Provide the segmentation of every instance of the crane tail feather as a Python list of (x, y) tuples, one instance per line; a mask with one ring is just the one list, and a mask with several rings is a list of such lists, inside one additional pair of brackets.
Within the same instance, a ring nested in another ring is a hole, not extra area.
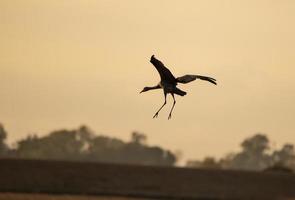
[(185, 96), (187, 93), (186, 92), (181, 90), (177, 88), (173, 91), (175, 94), (182, 96)]

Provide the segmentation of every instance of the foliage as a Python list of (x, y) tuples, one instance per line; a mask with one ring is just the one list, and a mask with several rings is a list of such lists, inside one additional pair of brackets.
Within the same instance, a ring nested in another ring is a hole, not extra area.
[(295, 155), (294, 146), (290, 144), (286, 144), (281, 148), (283, 149), (271, 151), (268, 137), (263, 134), (257, 134), (249, 138), (246, 138), (241, 144), (242, 151), (236, 153), (232, 153), (218, 160), (213, 157), (205, 157), (202, 161), (196, 160), (191, 160), (186, 163), (188, 167), (208, 168), (231, 169), (255, 170), (274, 169), (286, 169), (284, 170), (291, 169), (295, 170)]
[[(127, 163), (131, 164), (154, 165), (171, 166), (176, 163), (176, 156), (170, 151), (157, 146), (147, 146), (147, 136), (141, 133), (135, 132), (131, 133), (131, 139), (129, 142), (125, 142), (119, 139), (100, 135), (95, 135), (87, 126), (81, 126), (80, 128), (73, 130), (62, 130), (54, 131), (47, 135), (40, 137), (36, 135), (31, 135), (17, 142), (17, 147), (5, 152), (6, 156), (17, 158), (42, 159), (67, 160), (80, 161), (106, 162), (113, 163)], [(6, 135), (6, 133), (1, 125), (0, 128), (0, 143), (3, 147), (7, 147), (4, 142)], [(4, 150), (0, 149), (3, 154), (4, 156)]]
[(220, 169), (221, 167), (221, 166), (220, 162), (213, 157), (205, 157), (203, 161), (193, 160), (195, 161), (188, 161), (187, 164), (188, 167), (207, 168), (210, 169)]
[[(172, 166), (177, 162), (178, 154), (162, 148), (158, 146), (151, 146), (147, 145), (147, 135), (137, 132), (131, 133), (130, 141), (126, 142), (120, 139), (101, 135), (95, 135), (89, 128), (85, 126), (72, 130), (58, 130), (41, 137), (36, 135), (30, 135), (25, 138), (18, 141), (15, 148), (10, 148), (5, 142), (8, 133), (0, 123), (0, 157), (26, 158), (33, 159), (47, 159), (62, 160), (85, 161), (99, 162), (120, 163), (151, 165)], [(270, 142), (267, 136), (263, 134), (257, 134), (247, 138), (240, 144), (241, 148), (240, 152), (229, 154), (220, 159), (212, 157), (206, 157), (202, 160), (189, 160), (186, 167), (191, 167), (217, 169), (229, 169), (286, 171), (295, 170), (295, 154), (294, 145), (290, 144), (285, 144), (279, 149), (272, 150), (270, 147)]]
[(7, 135), (7, 133), (4, 128), (2, 124), (0, 122), (0, 156), (2, 156), (6, 154), (8, 150), (8, 147), (5, 142)]

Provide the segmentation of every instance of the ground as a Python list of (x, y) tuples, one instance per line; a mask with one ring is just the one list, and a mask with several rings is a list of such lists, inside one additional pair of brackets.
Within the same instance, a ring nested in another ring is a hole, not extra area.
[[(151, 199), (204, 199), (208, 200), (227, 199), (270, 199), (289, 200), (295, 197), (295, 176), (293, 173), (273, 172), (250, 172), (246, 171), (195, 169), (169, 167), (141, 166), (110, 164), (54, 161), (19, 160), (0, 159), (0, 192), (2, 192), (0, 199), (10, 200), (29, 199), (55, 200), (72, 199), (108, 200)], [(48, 196), (43, 196), (43, 194), (51, 194)]]

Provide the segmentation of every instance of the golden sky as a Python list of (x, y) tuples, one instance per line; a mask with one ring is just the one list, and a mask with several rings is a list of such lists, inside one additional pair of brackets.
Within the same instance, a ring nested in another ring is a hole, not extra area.
[[(258, 132), (267, 133), (277, 147), (286, 142), (295, 143), (295, 67), (295, 11), (295, 0), (151, 0), (147, 1), (131, 0), (120, 1), (102, 0), (25, 0), (0, 0), (0, 119), (9, 133), (9, 143), (24, 137), (30, 133), (46, 134), (50, 131), (62, 128), (75, 128), (82, 124), (90, 126), (94, 131), (112, 136), (128, 139), (131, 131), (136, 130), (146, 133), (150, 144), (157, 144), (173, 150), (181, 150), (186, 158), (201, 158), (207, 155), (221, 156), (238, 148), (239, 143), (246, 137)], [(218, 87), (207, 82), (197, 81), (178, 86), (189, 94), (184, 97), (178, 97), (172, 120), (166, 120), (172, 104), (172, 97), (168, 96), (168, 104), (160, 113), (158, 119), (151, 118), (164, 101), (161, 90), (138, 94), (143, 87), (158, 84), (159, 76), (149, 61), (152, 54), (164, 62), (177, 77), (186, 74), (199, 74), (211, 76), (217, 79)]]

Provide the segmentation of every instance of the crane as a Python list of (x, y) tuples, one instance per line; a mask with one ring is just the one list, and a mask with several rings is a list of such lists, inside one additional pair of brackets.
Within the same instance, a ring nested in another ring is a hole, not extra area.
[(174, 76), (169, 69), (165, 67), (165, 66), (160, 60), (156, 59), (154, 55), (152, 55), (150, 61), (154, 66), (158, 72), (160, 76), (161, 80), (160, 81), (157, 85), (149, 87), (144, 87), (142, 91), (140, 93), (146, 92), (150, 90), (159, 89), (163, 89), (164, 93), (164, 103), (157, 111), (154, 115), (153, 118), (157, 118), (160, 111), (166, 104), (166, 102), (167, 94), (171, 94), (173, 98), (173, 105), (170, 111), (168, 118), (168, 120), (171, 119), (173, 109), (174, 109), (176, 102), (174, 94), (182, 96), (186, 95), (186, 92), (181, 90), (180, 89), (176, 87), (178, 83), (182, 83), (185, 84), (195, 80), (198, 79), (207, 81), (215, 85), (217, 85), (216, 80), (213, 78), (205, 76), (197, 75), (186, 75), (176, 78)]

